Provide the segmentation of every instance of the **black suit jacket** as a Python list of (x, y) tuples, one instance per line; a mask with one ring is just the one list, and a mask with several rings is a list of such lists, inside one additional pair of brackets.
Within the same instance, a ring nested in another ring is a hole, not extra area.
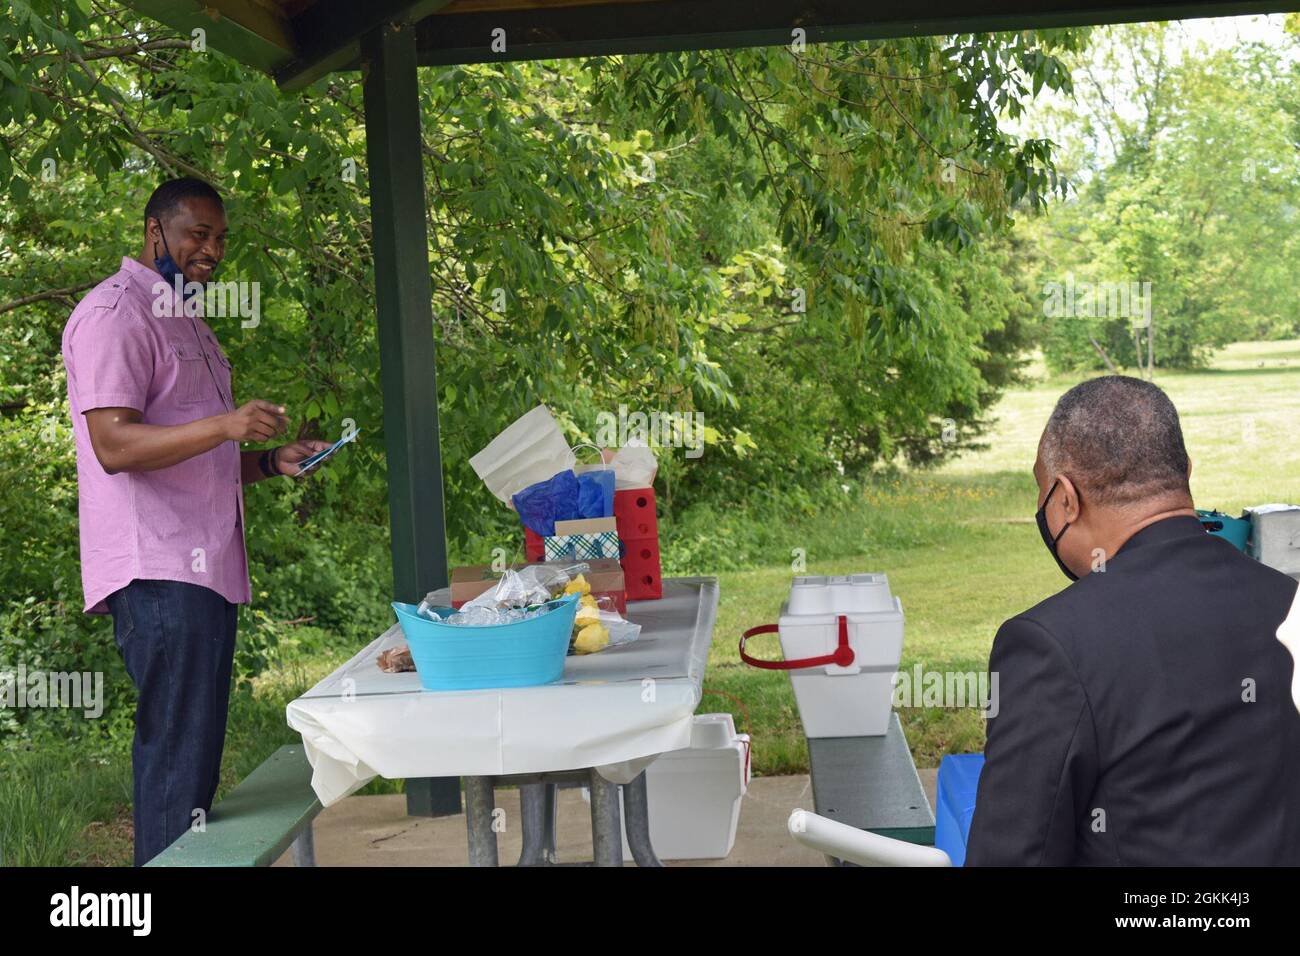
[(993, 644), (989, 670), (998, 674), (996, 715), (988, 721), (986, 756), (968, 841), (966, 865), (1300, 865), (1300, 716), (1289, 692), (1294, 662), (1275, 632), (1291, 610), (1298, 583), (1206, 533), (1195, 517), (1172, 517), (1140, 530), (1099, 570), (1002, 625)]

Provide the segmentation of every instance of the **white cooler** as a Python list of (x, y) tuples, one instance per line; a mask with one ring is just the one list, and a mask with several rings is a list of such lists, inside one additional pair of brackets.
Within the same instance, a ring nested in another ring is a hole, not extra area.
[(1267, 504), (1246, 509), (1251, 515), (1252, 528), (1248, 546), (1248, 554), (1262, 563), (1294, 577), (1300, 574), (1300, 506), (1289, 504)]
[(888, 728), (893, 694), (893, 680), (901, 659), (904, 619), (900, 601), (891, 594), (886, 575), (868, 573), (843, 576), (811, 576), (794, 578), (788, 600), (783, 607), (778, 626), (783, 655), (787, 662), (833, 654), (839, 642), (839, 617), (846, 618), (849, 645), (855, 658), (849, 666), (830, 664), (790, 670), (791, 681), (807, 738), (885, 735)]
[[(651, 845), (661, 860), (720, 859), (728, 856), (734, 844), (742, 802), (750, 777), (749, 759), (750, 737), (736, 732), (730, 713), (694, 715), (691, 747), (662, 754), (646, 769)], [(623, 840), (623, 860), (633, 859), (624, 831)], [(583, 797), (589, 801), (589, 791), (583, 787)]]

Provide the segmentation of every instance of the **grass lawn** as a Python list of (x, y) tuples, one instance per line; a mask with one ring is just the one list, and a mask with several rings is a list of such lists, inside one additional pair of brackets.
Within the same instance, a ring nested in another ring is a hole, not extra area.
[[(1004, 396), (987, 448), (935, 471), (882, 482), (837, 508), (790, 518), (762, 567), (721, 573), (721, 603), (700, 712), (732, 711), (739, 727), (754, 735), (753, 766), (760, 775), (807, 771), (807, 749), (786, 674), (749, 668), (739, 661), (737, 643), (743, 629), (776, 620), (790, 582), (793, 548), (806, 553), (806, 573), (886, 572), (906, 614), (903, 669), (982, 671), (998, 624), (1067, 584), (1044, 549), (1032, 520), (1035, 498), (1030, 470), (1039, 433), (1057, 397), (1081, 377), (1048, 378), (1040, 372), (1032, 385)], [(1300, 444), (1289, 440), (1290, 418), (1300, 413), (1300, 341), (1236, 344), (1222, 351), (1210, 369), (1189, 373), (1157, 373), (1157, 380), (1178, 405), (1193, 466), (1192, 487), (1198, 506), (1235, 512), (1250, 504), (1300, 499)], [(130, 741), (114, 753), (89, 758), (70, 740), (64, 752), (45, 751), (0, 777), (0, 842), (7, 865), (130, 864)], [(243, 778), (279, 745), (300, 739), (284, 723), (284, 705), (358, 649), (340, 646), (326, 654), (286, 656), (280, 668), (260, 679), (254, 692), (232, 699), (221, 792)], [(978, 710), (910, 707), (900, 713), (918, 766), (934, 766), (944, 753), (979, 751), (985, 729)], [(773, 635), (750, 642), (757, 656), (779, 657), (777, 639)], [(376, 780), (362, 793), (395, 792), (401, 782)]]

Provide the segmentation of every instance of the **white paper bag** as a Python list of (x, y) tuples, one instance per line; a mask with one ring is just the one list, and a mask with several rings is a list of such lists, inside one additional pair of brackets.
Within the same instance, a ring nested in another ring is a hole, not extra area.
[(470, 459), (470, 464), (492, 493), (508, 505), (512, 496), (530, 485), (552, 478), (556, 473), (574, 468), (575, 457), (548, 408), (543, 403), (523, 415), (502, 432), (482, 450)]

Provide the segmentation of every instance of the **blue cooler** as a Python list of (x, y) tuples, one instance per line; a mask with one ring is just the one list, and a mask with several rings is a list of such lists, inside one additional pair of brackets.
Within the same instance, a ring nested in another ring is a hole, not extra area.
[(979, 777), (985, 761), (984, 754), (945, 755), (941, 760), (937, 778), (935, 846), (948, 854), (954, 867), (964, 865), (969, 830), (975, 806)]
[(1239, 550), (1246, 552), (1252, 524), (1248, 517), (1233, 517), (1217, 511), (1197, 509), (1197, 516), (1208, 533), (1226, 540)]

